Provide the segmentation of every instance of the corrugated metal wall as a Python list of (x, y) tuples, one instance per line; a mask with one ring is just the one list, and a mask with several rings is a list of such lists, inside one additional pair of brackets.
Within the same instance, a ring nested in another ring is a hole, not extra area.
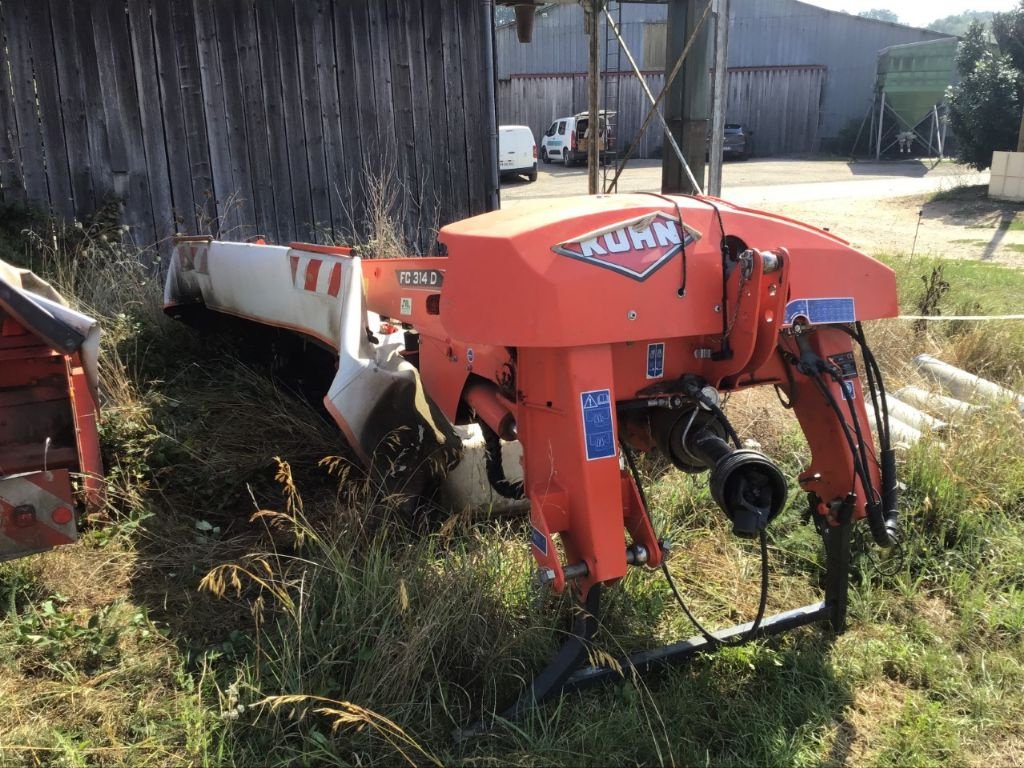
[(824, 67), (787, 67), (783, 68), (745, 68), (730, 70), (728, 81), (728, 99), (727, 122), (741, 124), (752, 133), (749, 144), (751, 155), (766, 156), (815, 152), (820, 148), (819, 115), (825, 71)]
[[(499, 79), (505, 79), (515, 74), (553, 74), (586, 73), (588, 66), (588, 42), (584, 31), (584, 10), (578, 5), (559, 5), (541, 9), (537, 13), (532, 43), (519, 44), (514, 24), (500, 27), (496, 35), (497, 67)], [(622, 34), (634, 56), (639, 56), (643, 50), (645, 25), (649, 22), (665, 21), (666, 5), (654, 3), (624, 3), (622, 7)], [(603, 22), (599, 33), (602, 67), (604, 59), (605, 26)], [(621, 69), (630, 71), (628, 62), (623, 56)], [(641, 67), (645, 67), (644, 62), (638, 61)]]
[[(729, 68), (751, 67), (822, 66), (827, 68), (823, 85), (819, 131), (821, 139), (835, 137), (848, 123), (862, 119), (870, 106), (878, 52), (887, 46), (946, 37), (938, 33), (834, 12), (794, 0), (731, 0)], [(498, 76), (503, 80), (515, 74), (567, 74), (587, 71), (587, 50), (582, 8), (575, 5), (559, 5), (538, 13), (533, 44), (518, 44), (514, 25), (497, 30)], [(634, 3), (623, 5), (623, 33), (634, 56), (647, 56), (640, 64), (646, 69), (664, 68), (663, 49), (655, 39), (656, 33), (646, 28), (653, 23), (663, 30), (667, 12), (665, 4)]]
[[(727, 121), (741, 123), (754, 134), (750, 146), (753, 155), (795, 154), (817, 151), (819, 143), (818, 116), (825, 72), (823, 67), (785, 67), (730, 70), (728, 83), (729, 103)], [(503, 124), (516, 124), (530, 127), (538, 141), (554, 119), (584, 111), (586, 104), (586, 75), (534, 76), (515, 76), (499, 82), (498, 97), (499, 121)], [(618, 149), (623, 152), (637, 134), (647, 111), (648, 103), (636, 76), (622, 75), (620, 109), (617, 123)], [(646, 158), (659, 156), (662, 149), (661, 125), (655, 121), (645, 132), (635, 157)], [(648, 72), (646, 79), (653, 93), (657, 93), (663, 85), (664, 74)]]
[(863, 118), (871, 104), (878, 52), (891, 45), (949, 37), (933, 32), (834, 12), (794, 0), (731, 0), (729, 67), (762, 67), (768, 65), (823, 65), (827, 67), (821, 109), (820, 133), (822, 137), (835, 137), (849, 123)]

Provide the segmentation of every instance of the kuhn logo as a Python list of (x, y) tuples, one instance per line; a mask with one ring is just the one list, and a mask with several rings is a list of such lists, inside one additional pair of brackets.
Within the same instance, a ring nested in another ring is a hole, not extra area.
[(682, 249), (698, 241), (702, 235), (691, 227), (680, 224), (680, 220), (665, 213), (657, 213), (622, 222), (610, 228), (587, 234), (577, 239), (559, 244), (553, 248), (556, 253), (615, 271), (639, 281), (644, 281)]

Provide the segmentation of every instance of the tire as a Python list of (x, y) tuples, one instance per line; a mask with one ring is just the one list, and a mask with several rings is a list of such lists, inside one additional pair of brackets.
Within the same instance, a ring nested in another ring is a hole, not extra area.
[(550, 164), (551, 162), (547, 152), (546, 148), (542, 147), (541, 152), (541, 161), (545, 164)]
[(536, 182), (539, 173), (535, 170), (526, 175), (529, 182)]

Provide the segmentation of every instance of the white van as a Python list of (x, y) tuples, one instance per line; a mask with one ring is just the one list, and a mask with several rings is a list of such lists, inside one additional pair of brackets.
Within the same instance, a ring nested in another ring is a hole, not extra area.
[[(542, 162), (549, 163), (559, 161), (568, 167), (587, 160), (587, 146), (586, 141), (589, 137), (589, 113), (583, 112), (573, 116), (555, 119), (542, 139), (540, 154)], [(614, 156), (614, 137), (607, 127), (607, 118), (613, 117), (617, 113), (601, 110), (599, 120), (600, 127), (599, 140), (600, 159), (603, 164)]]
[(499, 156), (499, 171), (501, 176), (521, 175), (526, 177), (532, 182), (537, 180), (537, 147), (531, 128), (524, 126), (499, 126), (498, 152)]

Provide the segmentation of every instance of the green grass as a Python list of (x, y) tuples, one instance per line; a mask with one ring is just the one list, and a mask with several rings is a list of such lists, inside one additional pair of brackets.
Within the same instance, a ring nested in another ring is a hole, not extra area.
[[(534, 710), (524, 721), (464, 743), (452, 741), (451, 730), (508, 702), (557, 645), (571, 605), (534, 589), (525, 520), (452, 516), (440, 510), (409, 520), (378, 504), (355, 472), (330, 473), (318, 460), (344, 452), (339, 436), (264, 363), (245, 358), (231, 337), (201, 336), (159, 317), (156, 287), (125, 253), (59, 236), (57, 248), (34, 246), (27, 251), (40, 270), (56, 276), (104, 319), (104, 446), (112, 493), (108, 512), (93, 520), (79, 545), (0, 566), (0, 765), (92, 766), (449, 764), (576, 765), (1005, 765), (1024, 760), (1024, 461), (1020, 418), (1008, 411), (987, 413), (944, 442), (926, 440), (902, 459), (904, 552), (882, 575), (859, 546), (848, 633), (836, 638), (817, 627), (702, 657), (656, 676), (571, 695)], [(754, 548), (733, 538), (709, 498), (705, 478), (660, 473), (654, 461), (645, 462), (656, 527), (676, 544), (672, 568), (697, 613), (713, 624), (742, 620), (756, 609), (757, 558)], [(1024, 329), (1009, 323), (984, 328), (944, 321), (920, 333), (896, 320), (868, 329), (893, 385), (913, 380), (905, 360), (926, 350), (1012, 383), (1024, 356)], [(949, 287), (935, 305), (942, 313), (1018, 311), (1024, 273), (988, 264), (886, 257), (898, 272), (905, 310), (914, 312), (927, 279), (938, 266)], [(605, 654), (647, 647), (693, 634), (657, 573), (635, 572), (609, 593), (599, 645)], [(771, 531), (772, 610), (817, 600), (823, 568), (814, 529), (800, 524), (801, 498), (796, 492)], [(729, 408), (791, 475), (806, 461), (806, 447), (794, 422), (775, 406), (736, 397)]]

